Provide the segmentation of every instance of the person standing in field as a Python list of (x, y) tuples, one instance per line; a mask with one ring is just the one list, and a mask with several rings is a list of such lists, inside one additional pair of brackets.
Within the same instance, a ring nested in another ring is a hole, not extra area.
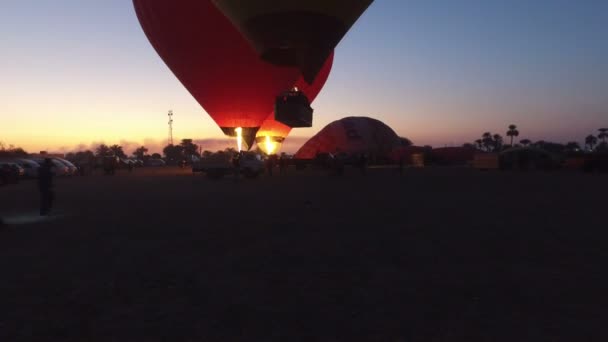
[(235, 182), (238, 181), (238, 180), (240, 176), (240, 172), (241, 154), (239, 153), (235, 153), (235, 154), (233, 157), (232, 162), (234, 170), (234, 178)]
[(286, 173), (287, 163), (286, 157), (283, 155), (281, 155), (279, 159), (279, 164), (280, 174), (282, 175)]

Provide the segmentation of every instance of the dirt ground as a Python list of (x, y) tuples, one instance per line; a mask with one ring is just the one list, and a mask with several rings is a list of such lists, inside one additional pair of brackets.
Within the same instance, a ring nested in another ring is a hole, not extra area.
[(487, 172), (455, 168), (433, 168), (409, 170), (401, 177), (392, 169), (372, 169), (364, 176), (351, 169), (341, 179), (311, 170), (236, 182), (230, 179), (214, 181), (175, 168), (137, 169), (133, 174), (99, 175), (56, 180), (56, 216), (35, 222), (39, 197), (33, 180), (0, 188), (0, 214), (9, 224), (0, 230), (0, 341), (415, 341), (607, 341), (608, 181), (608, 176), (566, 172)]

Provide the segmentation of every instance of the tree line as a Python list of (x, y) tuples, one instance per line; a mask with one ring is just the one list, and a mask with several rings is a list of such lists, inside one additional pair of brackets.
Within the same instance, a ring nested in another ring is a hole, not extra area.
[(0, 143), (0, 158), (12, 158), (27, 157), (29, 154), (23, 149), (19, 147), (16, 147), (12, 145), (6, 146), (1, 142)]
[[(117, 144), (111, 145), (101, 144), (92, 150), (72, 152), (66, 154), (66, 159), (76, 161), (90, 161), (100, 157), (110, 155), (125, 159), (130, 157), (144, 161), (151, 159), (160, 159), (164, 157), (167, 162), (176, 163), (182, 160), (190, 160), (194, 157), (208, 157), (215, 153), (208, 150), (200, 151), (200, 146), (194, 143), (192, 139), (183, 139), (176, 145), (169, 144), (163, 148), (163, 155), (156, 153), (148, 154), (149, 149), (144, 146), (136, 148), (129, 157), (122, 147)], [(466, 143), (462, 146), (487, 152), (499, 152), (507, 148), (516, 147), (532, 147), (541, 148), (550, 152), (558, 153), (571, 152), (579, 152), (583, 150), (578, 142), (572, 141), (562, 144), (541, 140), (534, 142), (527, 138), (521, 139), (516, 144), (514, 140), (520, 135), (517, 125), (511, 124), (505, 134), (508, 138), (508, 145), (500, 134), (494, 134), (490, 132), (484, 132), (480, 138), (471, 143)], [(597, 136), (590, 134), (584, 138), (584, 147), (589, 151), (608, 151), (608, 128), (599, 128)], [(0, 141), (0, 158), (9, 158), (26, 157), (30, 154), (22, 148), (4, 144)], [(226, 148), (225, 150), (216, 152), (231, 153), (236, 153), (235, 148)], [(261, 154), (263, 153), (258, 147), (255, 152)]]
[[(541, 148), (550, 152), (558, 153), (571, 152), (582, 152), (583, 149), (578, 142), (572, 141), (562, 144), (541, 140), (534, 142), (526, 138), (519, 140), (519, 144), (514, 142), (515, 138), (521, 134), (515, 124), (510, 124), (506, 133), (510, 143), (505, 144), (503, 137), (499, 134), (493, 134), (489, 131), (482, 134), (481, 138), (477, 139), (472, 143), (465, 143), (463, 147), (473, 148), (481, 151), (490, 152), (499, 152), (507, 148), (520, 147), (532, 147)], [(608, 151), (608, 128), (600, 128), (597, 136), (590, 134), (584, 139), (585, 143), (584, 147), (589, 151)]]

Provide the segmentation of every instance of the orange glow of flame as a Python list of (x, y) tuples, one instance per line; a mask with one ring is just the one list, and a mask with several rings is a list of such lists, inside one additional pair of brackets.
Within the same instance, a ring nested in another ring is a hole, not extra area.
[(269, 156), (270, 155), (274, 152), (276, 148), (276, 144), (273, 142), (271, 140), (270, 136), (266, 136), (265, 143), (266, 152)]
[(241, 152), (242, 150), (242, 129), (241, 127), (237, 127), (235, 130), (235, 131), (237, 135), (237, 142), (238, 152)]

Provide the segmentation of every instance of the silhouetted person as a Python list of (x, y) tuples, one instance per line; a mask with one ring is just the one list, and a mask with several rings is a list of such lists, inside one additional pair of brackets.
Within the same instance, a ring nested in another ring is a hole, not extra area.
[(286, 172), (287, 162), (286, 158), (283, 156), (282, 155), (279, 159), (279, 163), (280, 173), (282, 175)]
[(85, 174), (85, 166), (84, 164), (79, 162), (76, 166), (77, 166), (77, 170), (80, 176), (84, 176)]
[(52, 190), (53, 183), (52, 162), (50, 158), (46, 158), (39, 169), (38, 174), (38, 185), (40, 193), (41, 198), (40, 207), (40, 215), (44, 216), (48, 215), (53, 203), (54, 198), (54, 194)]
[(336, 157), (332, 157), (329, 161), (331, 166), (331, 171), (333, 175), (339, 176), (343, 176), (344, 172), (344, 164), (342, 160), (340, 158)]
[(134, 167), (132, 162), (129, 162), (127, 168), (128, 166), (128, 171), (130, 174), (133, 170), (133, 166)]
[(237, 181), (240, 176), (240, 161), (241, 163), (240, 157), (241, 157), (240, 153), (236, 153), (233, 158), (232, 160), (234, 171), (234, 180)]
[(266, 161), (266, 166), (269, 177), (273, 175), (274, 161), (272, 156), (269, 156), (267, 160)]

